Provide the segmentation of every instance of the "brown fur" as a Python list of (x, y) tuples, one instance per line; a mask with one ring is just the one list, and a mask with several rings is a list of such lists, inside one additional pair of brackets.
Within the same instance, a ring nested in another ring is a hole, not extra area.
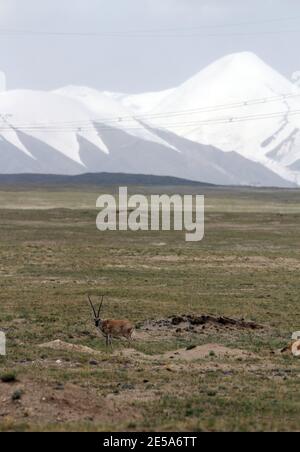
[(127, 320), (112, 320), (108, 319), (102, 321), (100, 326), (99, 327), (101, 331), (105, 336), (118, 337), (124, 337), (129, 340), (132, 338), (132, 334), (134, 329), (133, 325)]

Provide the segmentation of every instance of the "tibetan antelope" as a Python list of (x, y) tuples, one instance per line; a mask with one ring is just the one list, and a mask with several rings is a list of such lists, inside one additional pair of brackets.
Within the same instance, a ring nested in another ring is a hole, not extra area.
[(102, 306), (104, 298), (104, 295), (102, 295), (101, 302), (98, 311), (96, 312), (95, 308), (89, 295), (88, 294), (88, 299), (92, 309), (93, 310), (95, 326), (100, 330), (101, 334), (105, 337), (106, 341), (106, 346), (112, 345), (112, 338), (118, 338), (125, 337), (128, 341), (132, 340), (132, 336), (134, 329), (133, 325), (127, 320), (119, 320), (107, 319), (103, 320), (100, 316)]

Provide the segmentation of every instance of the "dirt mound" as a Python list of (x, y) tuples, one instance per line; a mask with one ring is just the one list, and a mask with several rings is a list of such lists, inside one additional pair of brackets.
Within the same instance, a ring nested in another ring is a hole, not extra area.
[[(66, 422), (70, 423), (83, 421), (88, 423), (93, 422), (106, 425), (113, 419), (120, 421), (125, 420), (128, 416), (139, 417), (134, 410), (123, 400), (114, 401), (101, 395), (92, 387), (83, 387), (70, 383), (63, 384), (60, 386), (43, 381), (35, 382), (31, 379), (25, 378), (22, 381), (11, 386), (9, 385), (0, 384), (0, 417), (2, 424), (9, 430), (14, 430), (14, 425), (20, 422), (32, 423), (36, 427), (46, 422), (54, 424), (58, 430)], [(22, 399), (12, 403), (12, 395), (16, 389), (22, 391)]]
[[(221, 357), (228, 357), (245, 358), (251, 356), (251, 353), (237, 349), (233, 349), (217, 344), (206, 344), (199, 346), (193, 346), (189, 348), (184, 348), (160, 354), (152, 355), (148, 355), (131, 348), (120, 351), (111, 351), (111, 355), (120, 355), (132, 358), (138, 360), (145, 360), (149, 361), (158, 360), (175, 360), (173, 359), (192, 361), (212, 356)], [(88, 347), (80, 345), (68, 343), (60, 340), (55, 340), (51, 342), (39, 345), (39, 347), (45, 348), (49, 348), (54, 350), (75, 352), (93, 355), (100, 355), (101, 353)]]
[(238, 349), (233, 349), (223, 346), (219, 344), (205, 344), (205, 345), (193, 347), (193, 348), (180, 349), (172, 352), (168, 352), (161, 356), (167, 359), (177, 359), (181, 360), (192, 361), (209, 357), (228, 358), (242, 358), (246, 359), (254, 355), (249, 352)]
[(139, 327), (143, 329), (162, 329), (160, 330), (169, 329), (176, 329), (177, 331), (184, 330), (193, 330), (202, 329), (206, 326), (218, 328), (225, 328), (249, 330), (256, 330), (263, 329), (263, 327), (255, 322), (247, 321), (243, 319), (235, 319), (222, 316), (218, 317), (210, 315), (199, 315), (201, 316), (193, 315), (172, 316), (164, 319), (147, 321)]
[(159, 361), (161, 360), (165, 361), (174, 360), (195, 361), (199, 359), (203, 359), (208, 357), (225, 358), (235, 358), (244, 359), (255, 356), (252, 353), (244, 350), (236, 349), (232, 349), (219, 344), (212, 344), (207, 344), (199, 346), (196, 346), (175, 350), (161, 354), (151, 355), (147, 355), (138, 351), (134, 349), (127, 349), (122, 351), (122, 355), (131, 358), (138, 360), (144, 360)]
[(55, 350), (64, 351), (76, 352), (95, 355), (95, 354), (99, 355), (101, 353), (100, 352), (90, 348), (89, 347), (75, 344), (68, 343), (58, 339), (53, 341), (39, 345), (40, 348), (47, 348)]

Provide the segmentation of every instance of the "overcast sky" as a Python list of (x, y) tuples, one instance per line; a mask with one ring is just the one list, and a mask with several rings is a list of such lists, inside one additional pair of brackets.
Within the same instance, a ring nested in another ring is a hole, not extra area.
[[(86, 85), (100, 89), (127, 92), (138, 92), (168, 88), (177, 85), (193, 75), (210, 62), (229, 53), (247, 50), (253, 51), (263, 59), (284, 74), (290, 76), (293, 71), (300, 70), (300, 54), (298, 47), (300, 36), (300, 0), (294, 0), (41, 0), (0, 0), (0, 34), (1, 46), (0, 69), (6, 73), (8, 88), (52, 89), (68, 84)], [(16, 31), (72, 33), (67, 35), (14, 34)], [(75, 34), (99, 32), (98, 36), (77, 35)], [(7, 31), (14, 33), (7, 37)]]

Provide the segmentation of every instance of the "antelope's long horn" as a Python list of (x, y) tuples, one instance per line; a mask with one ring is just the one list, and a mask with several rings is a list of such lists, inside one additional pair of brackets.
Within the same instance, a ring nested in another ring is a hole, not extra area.
[(102, 297), (98, 312), (98, 316), (96, 317), (99, 317), (101, 310), (104, 298), (104, 295), (102, 295)]
[(94, 313), (95, 319), (97, 317), (95, 309), (91, 300), (90, 296), (88, 294), (88, 299)]

